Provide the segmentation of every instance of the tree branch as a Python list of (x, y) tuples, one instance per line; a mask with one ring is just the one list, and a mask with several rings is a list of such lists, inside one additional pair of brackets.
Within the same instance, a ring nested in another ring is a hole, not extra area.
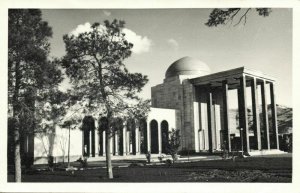
[(244, 26), (246, 23), (246, 19), (247, 15), (246, 17), (247, 13), (252, 9), (250, 8), (248, 8), (245, 13), (241, 16), (238, 22), (239, 23), (237, 23), (233, 26), (239, 25), (237, 24), (241, 24), (240, 23), (244, 17)]

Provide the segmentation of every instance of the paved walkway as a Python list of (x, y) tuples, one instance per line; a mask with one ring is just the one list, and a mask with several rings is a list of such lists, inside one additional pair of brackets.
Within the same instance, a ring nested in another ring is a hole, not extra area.
[[(178, 161), (197, 161), (216, 160), (221, 159), (221, 157), (220, 156), (212, 155), (198, 156), (200, 155), (196, 155), (192, 156), (182, 156), (178, 158)], [(142, 155), (135, 155), (117, 156), (112, 156), (112, 161), (135, 161), (146, 161), (146, 157), (143, 153)], [(100, 157), (92, 157), (88, 158), (88, 162), (94, 162), (105, 161), (107, 157), (103, 156), (98, 156)], [(151, 154), (151, 162), (159, 162), (159, 158), (158, 160), (159, 154)], [(168, 159), (172, 160), (172, 159), (171, 155), (168, 155), (162, 154), (163, 160), (167, 160)]]
[[(112, 161), (113, 167), (128, 167), (134, 163), (139, 164), (145, 164), (147, 160), (145, 155), (141, 155), (137, 155), (117, 156), (112, 156)], [(203, 156), (189, 156), (179, 157), (177, 161), (181, 163), (184, 162), (207, 161), (210, 160), (219, 160), (223, 159), (219, 156), (213, 155), (207, 155)], [(104, 168), (106, 165), (106, 157), (104, 156), (100, 156), (98, 157), (92, 157), (88, 158), (88, 168), (92, 168), (95, 169), (100, 168)], [(162, 164), (158, 158), (160, 154), (152, 154), (151, 157), (151, 163), (157, 165)], [(47, 165), (45, 164), (40, 164), (38, 165), (34, 165), (35, 170), (36, 169), (41, 170), (47, 169)], [(163, 161), (167, 160), (168, 159), (172, 160), (172, 157), (169, 155), (165, 155), (164, 153), (163, 157)], [(70, 165), (76, 167), (80, 167), (80, 163), (78, 162), (71, 162)], [(60, 165), (60, 163), (57, 164)], [(67, 163), (64, 164), (67, 165)]]
[[(138, 164), (136, 165), (142, 164), (142, 165), (146, 163), (146, 157), (143, 153), (142, 155), (138, 155), (116, 156), (112, 156), (112, 161), (113, 167), (128, 167), (132, 165), (133, 164)], [(178, 158), (177, 162), (181, 163), (188, 162), (206, 161), (215, 160), (222, 160), (222, 156), (212, 155), (194, 155), (192, 156), (182, 156)], [(88, 169), (106, 168), (106, 157), (104, 156), (100, 156), (98, 157), (94, 157), (88, 158)], [(286, 153), (288, 154), (259, 155), (253, 156), (249, 156), (252, 157), (292, 157), (292, 154)], [(152, 154), (151, 157), (151, 165), (154, 164), (156, 165), (165, 164), (160, 162), (159, 158), (158, 160), (159, 154)], [(35, 165), (34, 168), (39, 170), (40, 169), (42, 170), (47, 168), (47, 164), (44, 164), (40, 165)], [(80, 167), (81, 164), (78, 162), (71, 162), (70, 165), (74, 167)], [(163, 161), (164, 161), (168, 159), (172, 160), (171, 156), (169, 155), (165, 155), (164, 153), (163, 157)], [(67, 164), (66, 162), (65, 165)]]

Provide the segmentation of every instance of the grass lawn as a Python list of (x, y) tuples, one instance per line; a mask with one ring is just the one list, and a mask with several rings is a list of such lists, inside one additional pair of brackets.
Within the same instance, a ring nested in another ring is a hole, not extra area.
[[(176, 163), (170, 166), (164, 165), (151, 165), (143, 166), (121, 167), (113, 169), (114, 175), (114, 179), (111, 180), (106, 178), (106, 170), (103, 168), (96, 169), (92, 167), (90, 169), (74, 171), (74, 173), (63, 171), (32, 171), (22, 175), (22, 182), (292, 182), (292, 156), (267, 156), (265, 157), (251, 157), (244, 159), (237, 160), (234, 162), (231, 160), (222, 160), (202, 161), (183, 163)], [(12, 181), (14, 176), (10, 174), (8, 177), (8, 181)]]

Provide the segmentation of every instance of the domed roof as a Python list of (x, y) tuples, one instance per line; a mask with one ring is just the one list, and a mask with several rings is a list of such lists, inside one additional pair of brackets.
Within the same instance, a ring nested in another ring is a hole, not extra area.
[(210, 68), (203, 62), (195, 58), (189, 57), (184, 57), (180, 59), (171, 64), (167, 70), (165, 76), (166, 78), (181, 75), (197, 75), (201, 76), (206, 75), (210, 73)]

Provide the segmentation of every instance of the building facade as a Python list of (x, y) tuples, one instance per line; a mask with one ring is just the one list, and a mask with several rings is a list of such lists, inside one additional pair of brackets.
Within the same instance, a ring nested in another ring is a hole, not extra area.
[[(261, 151), (278, 150), (279, 148), (278, 138), (277, 115), (275, 97), (275, 79), (258, 71), (252, 70), (242, 67), (216, 73), (210, 73), (209, 67), (204, 63), (196, 59), (188, 57), (184, 57), (171, 64), (166, 73), (165, 78), (163, 83), (152, 88), (151, 98), (153, 107), (175, 109), (180, 112), (180, 116), (176, 125), (181, 131), (182, 141), (182, 150), (191, 150), (197, 152), (205, 151), (212, 152), (227, 149), (229, 152), (234, 151), (242, 151), (250, 154)], [(229, 100), (233, 100), (234, 98), (229, 99), (229, 92), (236, 93), (236, 97), (237, 108), (235, 117), (231, 117), (233, 109), (229, 109)], [(271, 114), (268, 114), (268, 107), (271, 108)]]
[[(122, 123), (122, 128), (114, 133), (111, 142), (111, 153), (115, 156), (137, 155), (146, 153), (159, 154), (167, 153), (166, 147), (168, 142), (168, 137), (170, 129), (179, 129), (181, 136), (181, 150), (197, 152), (216, 152), (226, 149), (230, 151), (242, 151), (248, 154), (274, 150), (279, 150), (275, 93), (275, 79), (258, 71), (248, 69), (243, 67), (215, 73), (211, 73), (210, 68), (204, 63), (194, 58), (184, 57), (171, 64), (165, 74), (165, 78), (162, 83), (151, 88), (151, 96), (152, 108), (146, 120), (132, 120)], [(34, 144), (34, 152), (30, 151), (34, 158), (34, 163), (45, 163), (47, 154), (45, 150), (52, 146), (53, 155), (58, 162), (66, 159), (68, 148), (70, 148), (71, 161), (77, 160), (80, 156), (97, 157), (105, 156), (105, 133), (98, 130), (98, 122), (91, 117), (85, 117), (82, 126), (82, 130), (71, 130), (69, 139), (68, 130), (57, 127), (53, 144), (47, 144), (45, 136), (35, 136), (33, 142), (24, 144)], [(237, 104), (236, 108), (229, 107), (232, 102)], [(268, 108), (271, 108), (271, 113), (268, 113)], [(70, 147), (67, 146), (70, 138)]]

